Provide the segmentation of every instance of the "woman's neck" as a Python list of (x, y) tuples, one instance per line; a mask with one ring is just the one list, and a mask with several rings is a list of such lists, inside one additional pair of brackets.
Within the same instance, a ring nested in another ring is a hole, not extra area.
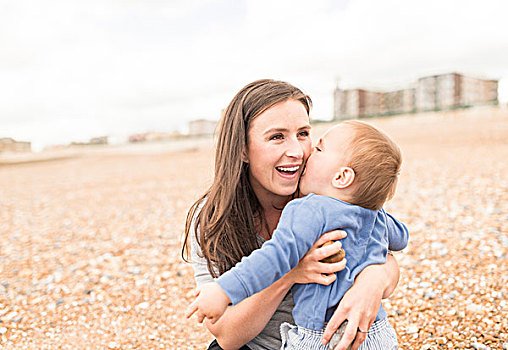
[(289, 200), (289, 197), (285, 197), (275, 196), (277, 197), (267, 198), (263, 201), (262, 199), (258, 198), (261, 204), (262, 216), (257, 224), (257, 229), (258, 235), (267, 240), (271, 238), (272, 234), (276, 227), (279, 221), (282, 211), (282, 210)]
[(263, 187), (256, 181), (250, 180), (253, 192), (260, 204), (261, 208), (261, 217), (257, 218), (255, 223), (257, 234), (265, 239), (270, 239), (272, 234), (278, 223), (282, 210), (292, 197), (289, 195), (279, 195), (269, 191)]
[(282, 210), (274, 210), (274, 211), (266, 215), (267, 227), (269, 232), (268, 233), (268, 239), (270, 239), (273, 233), (273, 232), (277, 226), (281, 216)]

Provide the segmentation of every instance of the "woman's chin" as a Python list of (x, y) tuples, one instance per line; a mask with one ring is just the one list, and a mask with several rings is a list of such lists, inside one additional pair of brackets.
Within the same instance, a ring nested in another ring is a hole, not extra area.
[(294, 194), (297, 191), (298, 187), (299, 186), (296, 185), (292, 186), (284, 186), (284, 188), (280, 188), (280, 189), (281, 190), (277, 191), (277, 195), (282, 196), (290, 196)]

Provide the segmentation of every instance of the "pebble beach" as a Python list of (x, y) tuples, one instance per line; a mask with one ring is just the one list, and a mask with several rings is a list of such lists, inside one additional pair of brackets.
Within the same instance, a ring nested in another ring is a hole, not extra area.
[[(210, 185), (213, 174), (213, 142), (211, 138), (195, 147), (139, 152), (96, 152), (35, 162), (0, 163), (0, 349), (205, 349), (213, 337), (195, 318), (186, 319), (184, 313), (194, 288), (192, 266), (181, 259), (182, 236), (187, 209)], [(383, 304), (397, 333), (401, 349), (508, 349), (508, 108), (484, 107), (473, 109), (390, 117), (367, 120), (390, 134), (401, 147), (404, 159), (397, 193), (385, 209), (407, 225), (411, 234), (408, 248), (395, 254), (401, 273), (397, 289)], [(315, 142), (330, 124), (320, 123), (312, 127)]]

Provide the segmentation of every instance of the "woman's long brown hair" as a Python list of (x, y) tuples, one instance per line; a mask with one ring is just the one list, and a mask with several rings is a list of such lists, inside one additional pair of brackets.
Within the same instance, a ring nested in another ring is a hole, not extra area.
[(185, 261), (189, 261), (190, 243), (189, 234), (194, 234), (212, 276), (217, 277), (229, 269), (259, 246), (256, 229), (265, 223), (263, 211), (250, 183), (248, 173), (248, 164), (243, 161), (247, 152), (247, 136), (252, 120), (272, 106), (290, 99), (301, 101), (309, 114), (312, 102), (310, 98), (297, 88), (287, 83), (268, 79), (251, 82), (239, 91), (228, 106), (218, 126), (218, 140), (216, 148), (214, 180), (210, 188), (191, 207), (187, 215), (182, 256)]

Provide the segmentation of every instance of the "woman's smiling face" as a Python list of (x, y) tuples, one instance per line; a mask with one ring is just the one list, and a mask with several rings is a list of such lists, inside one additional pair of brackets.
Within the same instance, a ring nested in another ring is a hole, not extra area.
[(291, 99), (272, 106), (252, 120), (248, 134), (248, 139), (246, 160), (249, 165), (249, 178), (255, 194), (261, 202), (279, 197), (284, 200), (296, 191), (303, 166), (310, 153), (312, 145), (310, 137), (310, 128), (309, 117), (305, 108), (302, 103), (296, 100)]

